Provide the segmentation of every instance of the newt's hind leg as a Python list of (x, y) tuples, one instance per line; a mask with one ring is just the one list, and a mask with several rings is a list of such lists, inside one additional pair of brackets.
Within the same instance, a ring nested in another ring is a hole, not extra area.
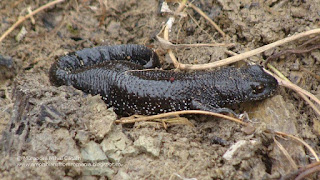
[(201, 102), (194, 100), (192, 100), (192, 102), (191, 109), (196, 110), (201, 110), (208, 111), (216, 113), (225, 114), (231, 114), (235, 116), (236, 117), (238, 117), (238, 115), (232, 110), (228, 108), (213, 107), (213, 106), (205, 104), (202, 104)]

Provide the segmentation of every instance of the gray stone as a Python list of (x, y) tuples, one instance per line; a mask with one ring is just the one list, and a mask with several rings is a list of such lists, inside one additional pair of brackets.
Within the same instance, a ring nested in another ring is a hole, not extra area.
[(106, 153), (107, 156), (110, 161), (114, 163), (118, 162), (123, 163), (124, 160), (123, 157), (122, 153), (120, 151), (116, 151), (112, 153)]
[(89, 137), (89, 133), (88, 132), (83, 130), (79, 130), (78, 132), (77, 130), (77, 133), (75, 137), (75, 139), (79, 141), (81, 145), (85, 145), (86, 144), (90, 141)]
[(89, 167), (84, 167), (83, 171), (83, 175), (88, 176), (88, 175), (99, 176), (106, 176), (109, 178), (107, 179), (112, 179), (113, 173), (114, 175), (114, 170), (111, 169), (107, 167), (101, 166), (91, 167), (87, 166)]
[(134, 145), (135, 147), (143, 152), (147, 152), (151, 154), (156, 157), (158, 157), (160, 153), (161, 137), (157, 138), (142, 136), (140, 136), (134, 143)]
[(131, 146), (129, 146), (123, 151), (122, 152), (123, 156), (133, 156), (138, 154), (139, 153), (139, 149), (138, 151), (135, 147)]
[[(276, 131), (280, 131), (285, 133), (294, 135), (298, 134), (297, 128), (299, 125), (297, 122), (297, 118), (298, 114), (293, 104), (285, 101), (281, 95), (278, 95), (271, 98), (265, 100), (253, 106), (246, 111), (251, 112), (250, 118), (255, 118), (259, 120), (262, 124), (266, 124), (267, 128)], [(281, 150), (275, 145), (273, 149), (269, 154), (269, 157), (275, 160), (272, 167), (272, 172), (279, 172), (282, 174), (286, 174), (292, 171), (291, 165), (289, 165), (286, 156), (279, 156), (279, 154), (282, 154)], [(306, 165), (308, 161), (307, 160), (304, 148), (301, 144), (297, 144), (297, 143), (291, 140), (290, 141), (279, 138), (278, 140), (286, 150), (293, 159), (299, 159), (299, 162)]]
[(114, 121), (115, 121), (117, 117), (112, 108), (107, 109), (107, 108), (101, 97), (97, 95), (91, 98), (87, 101), (87, 106), (90, 111), (94, 113), (93, 117), (92, 114), (88, 114), (83, 117), (86, 119), (94, 119), (94, 121), (89, 121), (88, 128), (91, 133), (94, 134), (96, 139), (98, 140), (102, 140), (111, 130), (114, 125)]
[(120, 125), (113, 128), (113, 129), (104, 139), (101, 143), (101, 145), (102, 149), (111, 162), (123, 162), (123, 152), (126, 152), (126, 150), (132, 142), (128, 139), (124, 133), (122, 133)]
[(107, 160), (107, 157), (103, 151), (101, 150), (100, 145), (92, 141), (90, 141), (85, 147), (81, 149), (81, 151), (82, 159), (86, 161), (102, 161)]
[(132, 179), (127, 173), (122, 170), (119, 170), (117, 174), (115, 175), (114, 179), (128, 180)]
[(296, 134), (297, 132), (297, 128), (296, 128), (298, 125), (296, 121), (297, 113), (295, 109), (293, 104), (289, 103), (286, 102), (281, 95), (277, 95), (273, 97), (268, 99), (267, 99), (262, 102), (252, 103), (250, 104), (249, 108), (246, 109), (247, 112), (250, 112), (250, 118), (255, 118), (264, 123), (267, 124), (267, 127), (274, 130), (285, 132), (291, 134)]

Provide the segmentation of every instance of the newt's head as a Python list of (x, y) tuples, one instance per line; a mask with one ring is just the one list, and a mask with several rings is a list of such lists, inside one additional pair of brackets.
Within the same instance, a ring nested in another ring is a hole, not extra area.
[[(204, 83), (200, 85), (203, 88), (198, 88), (196, 92), (192, 91), (192, 96), (203, 104), (208, 104), (214, 107), (225, 107), (230, 105), (237, 104), (250, 101), (262, 100), (271, 96), (276, 92), (278, 85), (277, 80), (272, 76), (264, 71), (263, 68), (257, 65), (245, 67), (239, 68), (229, 67), (218, 70), (208, 74), (210, 76), (204, 76)], [(203, 77), (198, 74), (198, 79)], [(196, 86), (200, 86), (197, 83)]]
[(243, 93), (243, 101), (250, 101), (261, 100), (269, 97), (273, 95), (277, 89), (278, 85), (278, 83), (276, 79), (272, 76), (264, 71), (262, 67), (257, 65), (253, 65), (245, 68), (242, 68), (241, 71), (244, 77), (243, 78), (238, 85), (238, 89)]

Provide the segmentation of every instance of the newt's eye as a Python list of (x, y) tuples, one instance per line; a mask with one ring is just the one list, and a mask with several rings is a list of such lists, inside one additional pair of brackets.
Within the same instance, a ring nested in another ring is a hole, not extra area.
[(258, 94), (263, 92), (265, 88), (266, 87), (262, 84), (258, 84), (260, 85), (251, 85), (252, 91), (253, 89), (253, 94)]

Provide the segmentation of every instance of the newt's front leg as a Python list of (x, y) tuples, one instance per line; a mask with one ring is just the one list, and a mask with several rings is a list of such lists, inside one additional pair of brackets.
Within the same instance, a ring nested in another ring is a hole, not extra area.
[(208, 111), (216, 113), (227, 114), (231, 114), (235, 116), (236, 117), (238, 117), (238, 115), (232, 110), (228, 108), (213, 107), (213, 106), (207, 104), (203, 104), (200, 102), (196, 100), (192, 100), (191, 105), (191, 109), (196, 110), (201, 110)]

